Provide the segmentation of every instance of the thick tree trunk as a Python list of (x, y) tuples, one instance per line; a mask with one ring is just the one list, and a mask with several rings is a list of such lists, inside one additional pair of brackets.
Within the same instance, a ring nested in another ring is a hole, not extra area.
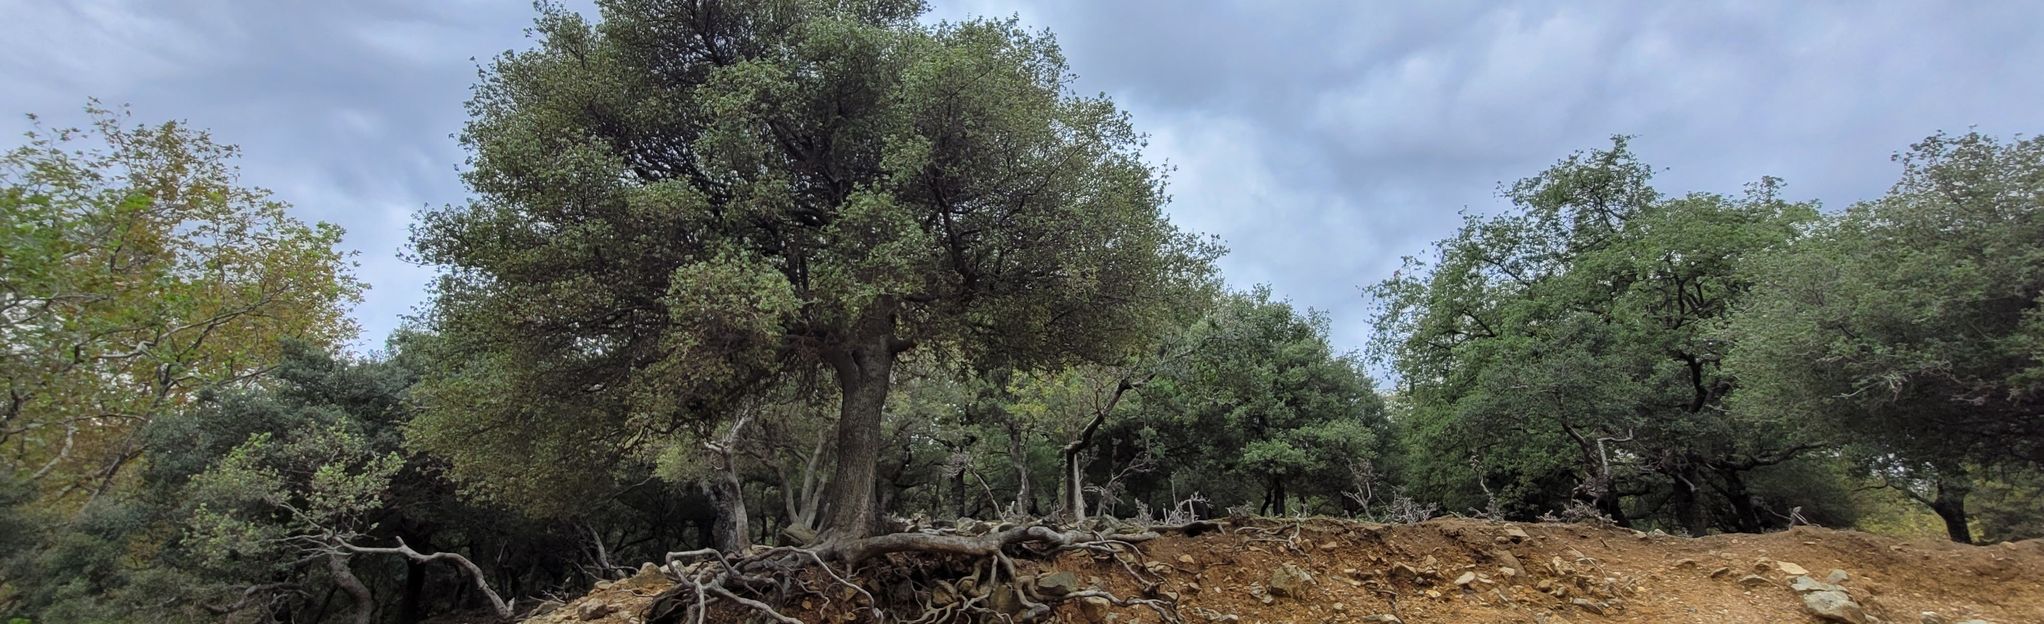
[(1707, 533), (1709, 523), (1705, 514), (1695, 482), (1701, 476), (1692, 472), (1678, 471), (1669, 474), (1672, 478), (1672, 491), (1669, 504), (1673, 509), (1677, 521), (1686, 535), (1700, 537)]
[(1955, 542), (1969, 544), (1973, 543), (1964, 501), (1970, 493), (1971, 486), (1963, 473), (1948, 477), (1941, 474), (1936, 481), (1936, 492), (1930, 506), (1944, 523), (1950, 539)]
[(403, 624), (415, 624), (424, 618), (423, 598), (427, 576), (427, 571), (422, 563), (407, 560), (405, 564), (405, 584), (401, 600), (399, 621)]
[(372, 593), (352, 572), (348, 556), (336, 553), (328, 553), (327, 558), (328, 571), (334, 578), (336, 585), (349, 595), (354, 604), (354, 611), (351, 620), (354, 624), (371, 624), (375, 606)]
[(823, 532), (827, 539), (857, 539), (872, 535), (878, 527), (880, 511), (876, 500), (877, 466), (882, 449), (881, 421), (897, 347), (890, 335), (881, 334), (863, 340), (832, 361), (841, 390), (841, 410), (837, 430), (837, 470), (826, 490), (826, 506)]
[(1757, 533), (1763, 530), (1764, 525), (1759, 508), (1744, 481), (1741, 470), (1729, 469), (1719, 469), (1719, 473), (1724, 483), (1724, 492), (1733, 511), (1735, 525), (1738, 531), (1744, 533)]
[(1596, 506), (1600, 512), (1611, 520), (1616, 526), (1630, 528), (1631, 524), (1623, 509), (1621, 497), (1613, 493), (1605, 492), (1595, 500)]
[[(404, 624), (413, 624), (426, 618), (426, 606), (424, 602), (428, 572), (423, 562), (408, 560), (404, 563), (406, 571), (404, 588), (400, 603), (399, 621)], [(409, 540), (420, 544), (429, 550), (433, 549), (430, 534), (422, 535), (412, 532)], [(407, 533), (400, 532), (401, 537)]]
[(742, 552), (750, 546), (749, 519), (740, 482), (727, 464), (705, 484), (704, 489), (715, 507), (716, 515), (712, 525), (711, 545), (721, 552), (732, 553)]

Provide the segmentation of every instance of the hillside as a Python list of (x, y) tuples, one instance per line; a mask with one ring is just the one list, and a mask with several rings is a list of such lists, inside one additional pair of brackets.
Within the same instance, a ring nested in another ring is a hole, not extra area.
[[(1165, 622), (1172, 610), (1183, 622), (1502, 622), (1550, 624), (1569, 622), (1671, 622), (1762, 623), (1825, 621), (1810, 610), (1828, 602), (1835, 622), (1986, 622), (2003, 624), (2044, 621), (2044, 542), (2036, 540), (1985, 546), (1888, 538), (1856, 532), (1807, 527), (1769, 534), (1734, 534), (1695, 538), (1643, 534), (1619, 528), (1572, 524), (1523, 524), (1447, 518), (1405, 526), (1316, 519), (1302, 522), (1263, 520), (1229, 523), (1224, 530), (1195, 536), (1169, 535), (1141, 544), (1141, 560), (1131, 567), (1089, 552), (1067, 551), (1041, 562), (1017, 558), (1018, 577), (1032, 580), (1041, 595), (1098, 588), (1121, 597), (1150, 596), (1176, 608), (1114, 607), (1099, 598), (1064, 601), (1049, 622)], [(641, 624), (652, 597), (673, 584), (649, 566), (634, 578), (606, 585), (567, 605), (551, 605), (527, 623)], [(944, 605), (956, 579), (940, 584), (925, 578), (917, 589), (861, 577), (860, 582), (886, 600)], [(820, 598), (796, 601), (783, 612), (804, 622), (870, 622), (871, 613)], [(897, 556), (880, 570), (942, 569), (931, 555)], [(707, 621), (746, 621), (744, 611), (713, 611)]]

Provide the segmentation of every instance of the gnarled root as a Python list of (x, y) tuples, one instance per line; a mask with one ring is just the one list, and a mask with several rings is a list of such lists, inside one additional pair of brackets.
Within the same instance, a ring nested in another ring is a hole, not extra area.
[[(972, 536), (947, 529), (923, 529), (853, 540), (829, 541), (812, 548), (776, 547), (737, 556), (705, 549), (668, 554), (663, 570), (677, 585), (656, 597), (645, 614), (650, 624), (710, 622), (710, 611), (722, 608), (749, 610), (778, 623), (800, 622), (780, 610), (794, 603), (819, 612), (842, 600), (873, 621), (913, 624), (996, 621), (1030, 622), (1046, 619), (1061, 602), (1095, 598), (1116, 606), (1154, 610), (1167, 622), (1181, 622), (1174, 600), (1152, 597), (1121, 597), (1095, 587), (1052, 594), (1021, 581), (1015, 559), (1046, 559), (1067, 551), (1083, 551), (1101, 560), (1111, 559), (1145, 587), (1145, 595), (1156, 596), (1159, 579), (1147, 574), (1137, 544), (1157, 538), (1157, 531), (1110, 533), (1060, 529), (1051, 525), (1033, 524)], [(892, 591), (870, 591), (852, 577), (863, 562), (886, 559), (885, 566), (864, 566), (866, 579)]]

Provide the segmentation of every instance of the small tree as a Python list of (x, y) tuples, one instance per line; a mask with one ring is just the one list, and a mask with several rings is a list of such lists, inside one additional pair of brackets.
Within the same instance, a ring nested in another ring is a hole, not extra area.
[(349, 566), (352, 557), (362, 554), (396, 554), (421, 563), (448, 561), (468, 575), (500, 620), (512, 618), (511, 606), (490, 589), (482, 569), (458, 553), (420, 553), (399, 540), (393, 547), (364, 545), (375, 512), (381, 509), (391, 480), (406, 464), (396, 453), (376, 454), (360, 434), (338, 427), (303, 431), (282, 440), (264, 432), (250, 438), (208, 470), (194, 477), (185, 492), (196, 509), (187, 522), (193, 549), (214, 566), (231, 567), (240, 564), (274, 562), (276, 576), (289, 577), (290, 568), (305, 560), (322, 560), (332, 581), (355, 601), (354, 623), (371, 623), (377, 600)]

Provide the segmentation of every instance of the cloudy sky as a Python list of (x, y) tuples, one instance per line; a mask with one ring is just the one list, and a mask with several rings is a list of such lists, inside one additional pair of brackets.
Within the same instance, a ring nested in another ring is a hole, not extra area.
[[(1221, 264), (1231, 285), (1266, 284), (1298, 303), (1328, 311), (1340, 347), (1361, 347), (1369, 320), (1359, 287), (1385, 277), (1400, 260), (1453, 231), (1458, 211), (1497, 211), (1496, 183), (1530, 174), (1572, 150), (1600, 146), (1611, 133), (1637, 134), (1636, 150), (1661, 169), (1662, 191), (1732, 191), (1764, 174), (1786, 178), (1791, 195), (1837, 207), (1881, 193), (1896, 173), (1887, 156), (1936, 129), (2003, 134), (2044, 132), (2043, 2), (1916, 2), (1236, 2), (1165, 0), (934, 0), (931, 20), (1009, 14), (1057, 34), (1086, 93), (1108, 92), (1150, 136), (1153, 158), (1173, 164), (1171, 215), (1182, 226), (1221, 236), (1233, 251)], [(0, 135), (18, 136), (30, 111), (71, 123), (87, 97), (131, 105), (141, 120), (185, 119), (245, 148), (244, 182), (273, 189), (305, 218), (340, 223), (372, 289), (356, 311), (366, 331), (358, 346), (373, 347), (423, 299), (430, 270), (400, 259), (414, 211), (464, 198), (455, 172), (464, 155), (452, 139), (479, 59), (526, 45), (531, 6), (518, 0), (0, 0), (0, 40), (12, 42), (0, 60)]]

